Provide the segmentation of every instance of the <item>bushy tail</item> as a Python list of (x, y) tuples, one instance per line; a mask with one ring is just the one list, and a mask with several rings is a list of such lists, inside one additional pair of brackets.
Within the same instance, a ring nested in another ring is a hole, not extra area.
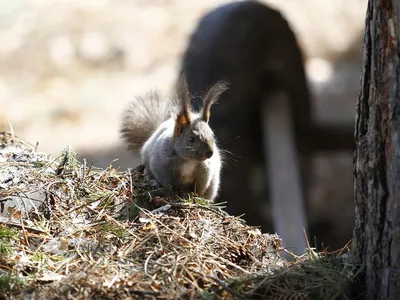
[(144, 144), (151, 135), (158, 127), (161, 123), (171, 117), (176, 111), (175, 99), (171, 100), (161, 97), (158, 92), (153, 91), (141, 96), (137, 97), (128, 104), (127, 108), (123, 112), (120, 133), (122, 138), (128, 146), (128, 149), (138, 153)]

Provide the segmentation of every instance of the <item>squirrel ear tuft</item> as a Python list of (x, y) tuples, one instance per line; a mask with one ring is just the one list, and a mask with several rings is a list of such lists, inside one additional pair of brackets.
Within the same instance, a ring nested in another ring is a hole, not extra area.
[(221, 95), (223, 93), (227, 90), (229, 89), (229, 83), (226, 81), (219, 81), (211, 87), (208, 91), (203, 100), (203, 108), (201, 112), (203, 120), (208, 123), (210, 116), (210, 111), (211, 105), (215, 103)]
[(181, 105), (181, 109), (186, 115), (189, 120), (190, 120), (190, 100), (191, 100), (185, 72), (180, 76), (180, 78), (177, 85), (176, 92)]
[(183, 99), (189, 97), (189, 91), (187, 82), (187, 78), (185, 73), (183, 73), (181, 74), (176, 86), (176, 90), (178, 97), (178, 98)]

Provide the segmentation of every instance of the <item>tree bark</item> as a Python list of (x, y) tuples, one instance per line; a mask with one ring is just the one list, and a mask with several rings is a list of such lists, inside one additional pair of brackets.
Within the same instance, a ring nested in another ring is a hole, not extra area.
[(354, 233), (354, 250), (359, 262), (364, 264), (365, 283), (367, 299), (400, 299), (400, 120), (400, 67), (399, 63), (400, 43), (400, 2), (395, 0), (369, 0), (366, 17), (366, 23), (364, 41), (364, 62), (361, 80), (361, 89), (358, 100), (356, 112), (356, 126), (355, 130), (356, 148), (354, 164), (355, 186), (355, 201), (356, 217)]

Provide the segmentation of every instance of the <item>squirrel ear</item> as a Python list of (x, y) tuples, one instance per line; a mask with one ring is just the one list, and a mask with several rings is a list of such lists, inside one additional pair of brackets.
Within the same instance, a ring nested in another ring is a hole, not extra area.
[(208, 91), (204, 98), (203, 103), (203, 108), (201, 112), (203, 120), (208, 123), (210, 116), (210, 109), (212, 104), (216, 102), (223, 92), (224, 92), (229, 89), (229, 83), (226, 81), (219, 81), (211, 87)]
[(180, 136), (183, 130), (187, 125), (191, 123), (190, 102), (190, 96), (186, 78), (186, 74), (182, 74), (178, 82), (177, 87), (177, 94), (180, 104), (180, 112), (177, 117), (175, 123), (174, 135), (175, 137)]

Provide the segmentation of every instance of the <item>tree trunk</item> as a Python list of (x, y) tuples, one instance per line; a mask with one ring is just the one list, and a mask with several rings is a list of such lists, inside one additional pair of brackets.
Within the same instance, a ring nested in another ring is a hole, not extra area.
[(354, 164), (356, 219), (354, 233), (354, 241), (355, 253), (360, 262), (364, 264), (366, 293), (367, 299), (400, 299), (400, 121), (400, 67), (399, 63), (400, 43), (400, 2), (395, 0), (369, 0), (366, 18), (366, 23), (364, 41), (364, 63), (362, 72), (361, 89), (357, 105), (356, 118), (356, 129), (355, 136), (357, 145)]

